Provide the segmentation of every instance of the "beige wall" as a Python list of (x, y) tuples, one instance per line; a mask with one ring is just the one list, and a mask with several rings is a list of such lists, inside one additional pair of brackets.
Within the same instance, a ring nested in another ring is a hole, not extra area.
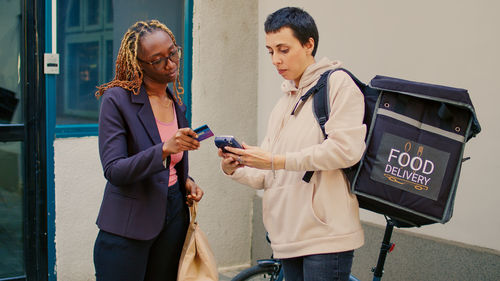
[[(488, 1), (430, 1), (404, 1), (392, 0), (370, 1), (326, 1), (318, 0), (270, 1), (260, 0), (259, 5), (259, 80), (258, 123), (259, 141), (263, 136), (270, 108), (280, 94), (279, 87), (281, 79), (272, 66), (266, 50), (263, 23), (268, 14), (284, 6), (302, 7), (314, 17), (319, 29), (319, 46), (317, 58), (325, 56), (343, 61), (347, 67), (363, 81), (367, 82), (377, 74), (468, 89), (482, 127), (482, 132), (467, 144), (465, 155), (472, 159), (464, 163), (456, 197), (453, 217), (449, 223), (432, 225), (409, 230), (436, 237), (491, 249), (500, 250), (500, 205), (498, 201), (500, 193), (495, 177), (500, 169), (500, 153), (494, 146), (500, 137), (500, 127), (497, 122), (500, 117), (498, 107), (500, 96), (495, 86), (500, 76), (500, 37), (498, 29), (500, 21), (496, 14), (500, 9), (500, 2), (492, 0)], [(363, 211), (361, 219), (386, 225), (381, 215)]]

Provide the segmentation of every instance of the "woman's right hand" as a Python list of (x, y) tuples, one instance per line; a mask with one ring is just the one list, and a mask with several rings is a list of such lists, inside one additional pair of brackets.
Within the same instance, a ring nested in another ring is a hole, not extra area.
[(175, 135), (165, 142), (164, 141), (162, 149), (163, 153), (163, 158), (167, 157), (167, 156), (188, 150), (195, 150), (199, 148), (200, 144), (198, 140), (195, 139), (199, 136), (190, 128), (180, 128), (175, 134)]
[(221, 166), (224, 173), (228, 175), (232, 175), (235, 171), (237, 169), (244, 166), (245, 165), (243, 165), (237, 161), (237, 156), (233, 154), (229, 153), (224, 153), (219, 147), (218, 154), (220, 158), (221, 156)]

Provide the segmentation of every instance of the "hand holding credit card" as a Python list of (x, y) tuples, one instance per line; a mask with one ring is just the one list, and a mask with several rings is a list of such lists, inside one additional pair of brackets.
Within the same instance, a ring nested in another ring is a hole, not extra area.
[(208, 138), (212, 136), (214, 136), (213, 132), (211, 131), (209, 127), (205, 124), (195, 129), (194, 130), (195, 133), (199, 135), (198, 136), (197, 140), (200, 141), (201, 141)]

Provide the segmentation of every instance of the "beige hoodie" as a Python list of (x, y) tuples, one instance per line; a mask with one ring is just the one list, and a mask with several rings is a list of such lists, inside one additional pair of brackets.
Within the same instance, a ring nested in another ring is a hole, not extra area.
[[(299, 88), (295, 87), (293, 81), (284, 81), (282, 85), (283, 96), (275, 106), (270, 116), (266, 135), (261, 146), (262, 149), (286, 156), (285, 169), (276, 171), (274, 178), (271, 171), (246, 167), (237, 169), (231, 177), (237, 181), (257, 189), (264, 189), (263, 202), (263, 221), (270, 238), (275, 258), (287, 258), (314, 254), (340, 252), (358, 248), (364, 244), (363, 232), (359, 219), (359, 209), (356, 197), (350, 193), (347, 181), (341, 169), (355, 164), (361, 157), (365, 148), (364, 140), (366, 129), (362, 122), (364, 113), (364, 105), (362, 93), (348, 75), (341, 71), (334, 72), (329, 79), (329, 97), (330, 115), (325, 127), (328, 138), (325, 140), (312, 108), (312, 98), (308, 99), (292, 117), (291, 113), (302, 95), (315, 85), (323, 71), (340, 67), (340, 62), (323, 58), (306, 69), (299, 83)], [(309, 184), (302, 181), (303, 173), (310, 170), (316, 171)]]

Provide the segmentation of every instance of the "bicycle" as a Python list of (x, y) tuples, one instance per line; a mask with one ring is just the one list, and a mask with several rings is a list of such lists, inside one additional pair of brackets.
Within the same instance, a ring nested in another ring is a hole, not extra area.
[[(283, 281), (284, 277), (282, 265), (280, 260), (272, 257), (268, 259), (257, 260), (257, 265), (255, 265), (242, 271), (234, 277), (231, 281), (247, 281), (256, 280)], [(394, 244), (390, 242), (394, 226), (402, 227), (397, 220), (386, 217), (386, 222), (387, 222), (383, 239), (376, 267), (372, 268), (373, 276), (373, 281), (380, 281), (383, 274), (383, 270), (387, 254), (391, 252), (394, 248)], [(351, 274), (349, 280), (350, 281), (361, 281)], [(266, 234), (266, 239), (270, 242), (267, 236)]]

